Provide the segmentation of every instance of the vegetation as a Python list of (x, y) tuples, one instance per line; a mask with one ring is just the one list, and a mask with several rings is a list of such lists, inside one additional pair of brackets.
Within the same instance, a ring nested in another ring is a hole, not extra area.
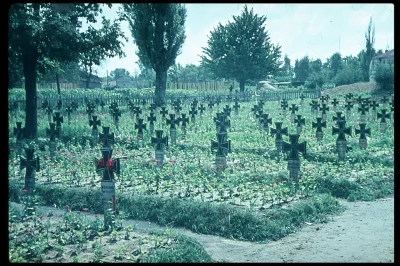
[(379, 64), (376, 69), (375, 76), (375, 80), (380, 89), (384, 90), (385, 91), (392, 91), (394, 88), (394, 65), (392, 64)]

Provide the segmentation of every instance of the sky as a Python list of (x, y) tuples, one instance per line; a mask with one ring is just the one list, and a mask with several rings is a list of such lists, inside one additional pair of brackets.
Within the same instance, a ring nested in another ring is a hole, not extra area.
[[(375, 49), (394, 49), (394, 4), (247, 4), (249, 9), (253, 8), (258, 15), (267, 17), (265, 26), (271, 41), (275, 45), (279, 44), (281, 47), (282, 57), (287, 54), (293, 66), (296, 59), (300, 59), (307, 55), (311, 60), (320, 59), (324, 62), (336, 52), (340, 52), (342, 57), (351, 55), (356, 56), (365, 46), (365, 36), (371, 17), (375, 28)], [(187, 16), (185, 25), (186, 39), (182, 47), (180, 55), (176, 58), (176, 62), (182, 65), (191, 64), (199, 65), (203, 47), (207, 46), (208, 37), (213, 29), (220, 23), (224, 25), (229, 22), (233, 21), (233, 16), (240, 16), (245, 4), (186, 4)], [(116, 68), (124, 68), (132, 74), (140, 72), (137, 64), (138, 58), (136, 54), (137, 48), (133, 41), (127, 22), (121, 22), (121, 28), (128, 40), (123, 47), (126, 57), (121, 59), (117, 57), (107, 59), (99, 66), (94, 68), (99, 76), (105, 76)], [(103, 15), (107, 18), (112, 20), (117, 17), (118, 4), (113, 4), (111, 9), (106, 6), (103, 7)]]

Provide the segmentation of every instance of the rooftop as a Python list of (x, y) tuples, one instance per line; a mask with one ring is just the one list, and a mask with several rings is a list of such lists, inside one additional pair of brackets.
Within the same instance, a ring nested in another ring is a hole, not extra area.
[(394, 57), (394, 49), (390, 50), (389, 50), (382, 54), (377, 56), (373, 57), (373, 59), (386, 58)]

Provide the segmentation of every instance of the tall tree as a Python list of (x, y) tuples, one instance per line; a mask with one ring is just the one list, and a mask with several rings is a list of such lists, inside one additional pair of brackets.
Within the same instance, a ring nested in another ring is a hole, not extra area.
[(340, 69), (342, 69), (342, 61), (341, 54), (337, 52), (331, 56), (330, 61), (331, 78), (334, 78)]
[(287, 54), (285, 54), (284, 59), (284, 66), (285, 74), (291, 76), (292, 72), (291, 66), (291, 62), (290, 59)]
[[(86, 18), (88, 22), (95, 22), (95, 18), (100, 10), (99, 4), (52, 4), (48, 3), (40, 4), (35, 3), (31, 4), (20, 4), (16, 3), (10, 7), (9, 14), (9, 33), (9, 54), (13, 54), (16, 60), (21, 60), (25, 84), (26, 99), (25, 134), (26, 138), (37, 139), (37, 91), (36, 84), (38, 63), (46, 59), (50, 61), (64, 61), (73, 60), (79, 56), (78, 32), (72, 29), (82, 26), (78, 20), (79, 17)], [(63, 9), (69, 11), (64, 13)]]
[(239, 83), (240, 91), (244, 91), (245, 81), (251, 79), (251, 80), (264, 78), (269, 74), (274, 74), (279, 70), (281, 54), (279, 45), (274, 46), (271, 42), (268, 33), (265, 28), (266, 16), (259, 16), (245, 6), (240, 16), (233, 16), (233, 22), (228, 22), (225, 26), (220, 23), (210, 34), (208, 41), (208, 47), (203, 48), (204, 55), (201, 56), (203, 63), (209, 66), (214, 74), (218, 77), (223, 78), (236, 79)]
[(90, 79), (92, 75), (94, 65), (100, 65), (102, 61), (108, 57), (109, 58), (117, 56), (121, 58), (125, 56), (125, 54), (122, 50), (123, 43), (122, 43), (121, 39), (127, 41), (127, 39), (124, 35), (120, 28), (118, 21), (116, 20), (111, 24), (110, 20), (105, 19), (105, 17), (102, 17), (102, 27), (99, 31), (89, 24), (87, 31), (81, 33), (80, 47), (81, 51), (81, 55), (80, 60), (83, 68), (86, 74), (86, 88), (89, 88)]
[(129, 77), (130, 77), (130, 73), (124, 68), (117, 68), (110, 72), (110, 76), (111, 80), (113, 80), (117, 81), (122, 78)]
[(164, 4), (143, 3), (139, 4), (123, 4), (123, 12), (120, 12), (121, 17), (127, 20), (135, 43), (138, 48), (137, 55), (144, 66), (152, 68), (156, 73), (155, 103), (158, 105), (165, 101), (167, 74), (169, 68), (175, 64), (175, 59), (181, 52), (181, 48), (186, 37), (185, 33), (186, 7), (182, 4)]
[(314, 73), (319, 73), (322, 69), (322, 61), (319, 59), (315, 59), (317, 60), (313, 60), (310, 62), (311, 72)]
[(303, 58), (298, 61), (296, 59), (297, 65), (297, 68), (295, 64), (296, 78), (297, 81), (306, 81), (309, 76), (311, 72), (310, 63), (308, 56), (304, 56)]
[(365, 34), (366, 46), (365, 52), (362, 58), (362, 65), (363, 75), (364, 81), (369, 81), (369, 71), (370, 63), (372, 59), (375, 55), (375, 51), (374, 47), (375, 41), (375, 27), (372, 22), (372, 17), (370, 17), (370, 21), (367, 30)]

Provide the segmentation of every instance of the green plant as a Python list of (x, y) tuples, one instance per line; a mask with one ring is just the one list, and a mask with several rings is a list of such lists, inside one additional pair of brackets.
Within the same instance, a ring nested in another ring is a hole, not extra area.
[(380, 63), (376, 68), (375, 76), (375, 80), (377, 84), (380, 88), (381, 89), (385, 91), (389, 91), (393, 90), (394, 86), (394, 64), (388, 64)]

